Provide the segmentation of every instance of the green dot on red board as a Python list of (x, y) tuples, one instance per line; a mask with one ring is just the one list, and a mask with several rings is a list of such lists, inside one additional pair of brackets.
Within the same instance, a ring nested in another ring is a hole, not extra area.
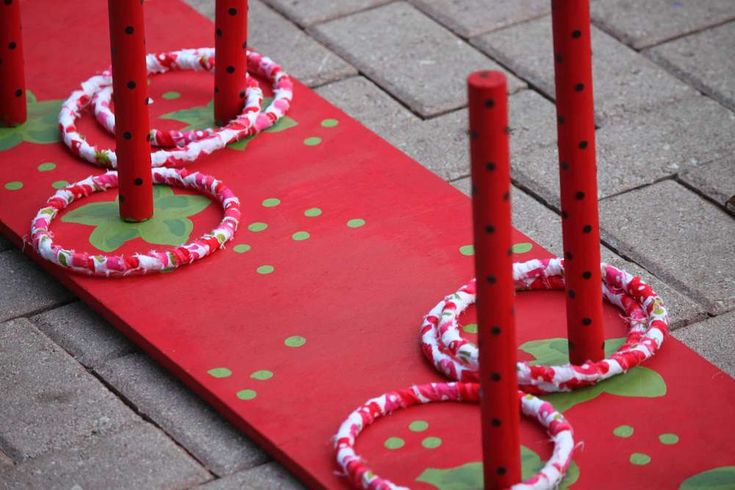
[(250, 389), (243, 389), (245, 390), (238, 391), (236, 395), (240, 400), (250, 400), (254, 399), (257, 395), (257, 391)]
[(532, 248), (532, 244), (527, 242), (523, 242), (521, 243), (517, 243), (512, 246), (512, 252), (518, 254), (525, 253), (531, 250)]
[(326, 128), (330, 128), (335, 127), (340, 123), (337, 119), (330, 118), (322, 120), (321, 122), (321, 126)]
[(478, 331), (478, 325), (475, 323), (470, 323), (462, 326), (462, 330), (467, 333), (476, 334)]
[(274, 207), (278, 206), (281, 202), (279, 199), (275, 198), (268, 198), (262, 201), (262, 206), (270, 208), (270, 207)]
[(613, 434), (618, 437), (625, 438), (631, 437), (633, 435), (634, 429), (631, 425), (621, 425), (613, 428)]
[(459, 251), (461, 255), (468, 256), (473, 256), (474, 254), (474, 246), (470, 244), (471, 245), (466, 245), (459, 247)]
[(354, 218), (356, 219), (351, 219), (347, 222), (347, 226), (350, 228), (358, 228), (364, 226), (366, 222), (364, 219), (358, 218)]
[(423, 420), (416, 420), (412, 422), (411, 422), (408, 427), (410, 431), (415, 432), (421, 432), (427, 430), (429, 426), (428, 422), (427, 422)]
[(162, 98), (166, 99), (167, 100), (173, 100), (177, 99), (181, 97), (180, 93), (176, 91), (169, 91), (162, 94)]
[(678, 443), (679, 441), (679, 436), (673, 433), (663, 433), (665, 434), (660, 434), (658, 438), (659, 438), (660, 443), (664, 444), (665, 445), (673, 445)]
[(13, 181), (5, 183), (4, 188), (11, 191), (19, 190), (23, 188), (23, 183), (19, 181)]
[(260, 265), (255, 271), (259, 274), (265, 275), (270, 274), (274, 271), (274, 267), (271, 265)]
[(302, 142), (307, 146), (315, 146), (320, 144), (322, 140), (320, 137), (308, 137)]
[(54, 189), (61, 189), (69, 185), (69, 182), (65, 180), (58, 180), (60, 181), (56, 181), (51, 184)]
[(310, 234), (308, 232), (304, 231), (298, 231), (300, 232), (296, 232), (292, 235), (292, 239), (296, 241), (301, 241), (306, 240), (310, 238)]
[(267, 380), (273, 377), (273, 372), (269, 370), (257, 370), (259, 371), (255, 371), (249, 376), (253, 379), (260, 380)]
[(441, 438), (437, 437), (427, 437), (423, 439), (421, 443), (424, 448), (430, 449), (434, 449), (440, 446), (443, 442)]
[(405, 444), (405, 442), (402, 438), (398, 437), (389, 437), (384, 441), (384, 445), (387, 449), (394, 450), (402, 448)]
[(37, 170), (40, 172), (47, 172), (55, 169), (56, 168), (56, 164), (52, 162), (45, 162), (38, 165)]
[(637, 465), (645, 465), (651, 462), (651, 457), (644, 453), (632, 453), (629, 458), (630, 463)]
[(248, 225), (248, 230), (249, 230), (253, 232), (259, 232), (264, 230), (268, 228), (268, 224), (261, 222), (254, 222)]
[(284, 343), (286, 346), (296, 348), (305, 345), (306, 341), (304, 337), (296, 335), (297, 336), (291, 336), (285, 339)]
[(224, 378), (228, 377), (232, 375), (232, 371), (230, 369), (226, 368), (214, 368), (207, 371), (207, 373), (211, 376), (215, 378)]
[(253, 248), (249, 245), (247, 244), (238, 244), (233, 247), (233, 250), (237, 253), (243, 253), (247, 252)]
[(319, 208), (313, 207), (315, 208), (310, 208), (304, 211), (304, 215), (307, 217), (316, 217), (321, 215), (323, 211)]

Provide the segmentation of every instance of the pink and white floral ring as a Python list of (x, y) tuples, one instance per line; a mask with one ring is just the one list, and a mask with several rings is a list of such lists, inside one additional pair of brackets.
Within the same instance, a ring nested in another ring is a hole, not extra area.
[[(352, 412), (340, 426), (335, 437), (335, 448), (337, 452), (337, 462), (347, 476), (354, 487), (369, 490), (406, 489), (377, 475), (355, 451), (355, 443), (358, 436), (366, 427), (378, 419), (391, 414), (396, 411), (416, 405), (437, 402), (463, 402), (478, 403), (480, 388), (479, 383), (448, 382), (416, 385), (401, 390), (389, 392), (369, 400)], [(535, 490), (555, 488), (563, 478), (572, 460), (574, 449), (573, 430), (563, 415), (555, 410), (551, 404), (536, 397), (519, 391), (518, 395), (523, 415), (535, 417), (540, 424), (545, 427), (554, 445), (554, 449), (551, 457), (537, 474), (523, 482), (512, 486), (513, 490)]]
[[(293, 87), (291, 79), (274, 61), (248, 50), (248, 63), (250, 70), (271, 82), (274, 90), (274, 98), (265, 111), (261, 111), (263, 100), (263, 93), (254, 77), (248, 76), (247, 81), (245, 105), (240, 115), (223, 127), (185, 132), (152, 130), (150, 137), (153, 144), (171, 149), (160, 149), (151, 153), (151, 167), (180, 167), (242, 138), (256, 134), (272, 126), (289, 110), (293, 95)], [(109, 109), (112, 80), (109, 70), (84, 81), (80, 90), (75, 91), (62, 105), (59, 117), (59, 123), (63, 141), (75, 155), (100, 167), (117, 168), (116, 153), (110, 149), (100, 149), (88, 143), (76, 128), (76, 122), (84, 108), (97, 99), (97, 120), (110, 131), (114, 132), (114, 116)], [(210, 71), (214, 65), (214, 49), (202, 48), (147, 55), (149, 73), (163, 73), (175, 69), (188, 69), (198, 71)]]
[[(528, 362), (517, 362), (519, 388), (525, 391), (538, 394), (568, 391), (598, 383), (613, 376), (623, 373), (652, 357), (659, 349), (668, 331), (669, 320), (663, 302), (648, 284), (626, 272), (602, 262), (603, 297), (623, 311), (629, 327), (626, 342), (610, 357), (597, 362), (588, 362), (580, 366), (568, 364), (556, 366), (533, 365)], [(461, 336), (457, 318), (475, 301), (475, 278), (454, 293), (446, 297), (425, 317), (420, 330), (422, 350), (438, 371), (450, 379), (462, 381), (478, 381), (478, 349), (475, 344)], [(562, 259), (554, 258), (513, 264), (513, 276), (516, 290), (564, 289), (564, 271)]]
[(41, 257), (64, 268), (88, 275), (111, 277), (122, 277), (157, 272), (166, 272), (201, 259), (224, 247), (225, 243), (232, 239), (237, 229), (241, 215), (239, 199), (222, 182), (210, 176), (182, 169), (152, 168), (153, 184), (160, 184), (198, 191), (217, 200), (223, 208), (224, 217), (215, 229), (192, 241), (167, 251), (153, 251), (128, 255), (107, 255), (91, 254), (63, 248), (55, 243), (50, 228), (51, 223), (60, 211), (66, 208), (74, 201), (118, 186), (118, 176), (116, 171), (109, 171), (103, 174), (89, 177), (60, 189), (48, 199), (47, 206), (39, 210), (32, 222), (31, 231), (32, 245)]

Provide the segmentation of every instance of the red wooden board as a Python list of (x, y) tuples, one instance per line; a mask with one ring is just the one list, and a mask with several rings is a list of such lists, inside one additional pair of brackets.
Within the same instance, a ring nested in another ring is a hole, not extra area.
[[(297, 82), (291, 122), (249, 141), (245, 150), (225, 149), (198, 162), (195, 168), (224, 180), (242, 199), (244, 222), (233, 244), (199, 264), (168, 274), (124, 280), (102, 280), (67, 274), (41, 262), (52, 273), (312, 487), (343, 487), (346, 483), (336, 472), (330, 438), (348, 412), (365, 400), (388, 390), (440, 379), (422, 357), (417, 339), (421, 317), (442, 297), (472, 276), (472, 257), (459, 252), (471, 241), (470, 200)], [(673, 488), (692, 476), (721, 467), (690, 480), (686, 488), (732, 476), (735, 459), (731, 443), (735, 428), (729, 407), (735, 406), (735, 382), (671, 337), (657, 358), (619, 379), (555, 400), (575, 426), (577, 440), (585, 442), (576, 457), (576, 488)], [(77, 180), (100, 170), (73, 158), (56, 139), (55, 120), (58, 104), (82, 81), (109, 64), (105, 2), (35, 0), (23, 4), (28, 86), (37, 99), (30, 110), (31, 121), (21, 129), (0, 129), (0, 230), (19, 246), (36, 211), (51, 193), (53, 182)], [(366, 431), (357, 446), (381, 474), (415, 488), (451, 488), (479, 476), (480, 444), (478, 407), (449, 404), (410, 409), (384, 420)], [(118, 228), (114, 219), (90, 218), (90, 203), (108, 201), (106, 210), (114, 209), (114, 193), (100, 194), (74, 205), (53, 227), (58, 243), (84, 250), (142, 251), (186, 236), (189, 217), (197, 235), (219, 221), (218, 207), (175, 190), (176, 199), (163, 192), (157, 198), (159, 226)], [(563, 294), (542, 292), (518, 295), (518, 334), (522, 358), (563, 359), (563, 343), (550, 341), (564, 336)], [(212, 93), (212, 75), (177, 73), (151, 79), (153, 125), (178, 129), (205, 116)], [(146, 3), (148, 50), (155, 51), (212, 45), (212, 23), (176, 0), (157, 0)], [(530, 422), (522, 423), (527, 469), (536, 456), (546, 459), (550, 449), (545, 435)], [(519, 232), (517, 261), (550, 255)], [(79, 125), (94, 143), (114, 144), (87, 115)], [(607, 338), (621, 338), (625, 328), (612, 307), (606, 307)], [(265, 223), (264, 231), (248, 230), (252, 223)], [(300, 232), (308, 232), (308, 239), (293, 239)]]

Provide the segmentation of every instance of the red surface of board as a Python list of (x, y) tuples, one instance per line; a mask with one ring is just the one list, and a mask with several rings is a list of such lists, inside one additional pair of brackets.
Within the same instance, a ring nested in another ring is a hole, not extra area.
[[(472, 275), (470, 200), (303, 86), (296, 83), (293, 109), (278, 129), (200, 160), (194, 167), (225, 181), (241, 198), (244, 220), (233, 244), (202, 262), (168, 274), (120, 280), (86, 278), (42, 265), (312, 487), (340, 488), (346, 484), (336, 471), (330, 438), (348, 412), (364, 401), (387, 390), (440, 379), (419, 352), (418, 328), (423, 314)], [(653, 362), (597, 387), (553, 398), (575, 427), (577, 441), (582, 441), (570, 479), (576, 488), (676, 488), (686, 479), (690, 489), (719, 477), (732, 478), (735, 462), (731, 441), (735, 426), (728, 407), (735, 406), (735, 382), (671, 337)], [(35, 0), (23, 4), (28, 88), (33, 95), (26, 126), (0, 130), (0, 231), (20, 246), (34, 215), (61, 180), (71, 182), (101, 171), (75, 158), (56, 140), (55, 120), (59, 104), (78, 84), (110, 63), (105, 2)], [(381, 421), (363, 433), (357, 447), (382, 475), (415, 488), (457, 488), (481, 480), (479, 407), (456, 404), (415, 407)], [(204, 232), (220, 220), (219, 208), (189, 194), (158, 189), (155, 226), (129, 224), (123, 230), (108, 209), (116, 209), (113, 191), (74, 204), (52, 227), (57, 243), (86, 250), (141, 251)], [(558, 362), (563, 358), (565, 325), (563, 292), (520, 293), (517, 300), (519, 358)], [(211, 121), (212, 74), (172, 73), (151, 79), (152, 126), (175, 128)], [(212, 24), (177, 0), (157, 0), (146, 3), (146, 41), (151, 52), (212, 45)], [(550, 453), (547, 438), (532, 422), (522, 422), (525, 471)], [(550, 255), (516, 231), (516, 260)], [(113, 142), (87, 114), (78, 125), (91, 141), (112, 146)], [(623, 337), (625, 327), (612, 306), (604, 308), (607, 338)]]

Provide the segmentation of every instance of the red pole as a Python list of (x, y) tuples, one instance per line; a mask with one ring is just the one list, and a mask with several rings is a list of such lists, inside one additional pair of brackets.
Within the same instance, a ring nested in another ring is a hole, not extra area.
[(113, 81), (116, 123), (116, 149), (119, 180), (119, 201), (121, 218), (126, 221), (139, 222), (151, 218), (153, 214), (152, 180), (149, 136), (149, 117), (147, 105), (147, 79), (143, 3), (139, 0), (108, 0)]
[(224, 125), (238, 115), (244, 106), (245, 98), (247, 60), (246, 56), (247, 38), (248, 0), (216, 0), (215, 23), (215, 77), (214, 100), (214, 117), (217, 125)]
[(591, 39), (589, 0), (552, 0), (553, 42), (554, 46), (557, 123), (566, 291), (567, 330), (570, 362), (579, 365), (589, 360), (596, 361), (604, 358), (604, 342), (600, 261), (599, 219), (598, 212)]
[(468, 80), (470, 146), (473, 193), (473, 212), (476, 274), (480, 380), (482, 393), (481, 401), (484, 480), (485, 488), (507, 488), (521, 480), (519, 423), (520, 415), (517, 392), (515, 325), (513, 307), (515, 291), (512, 276), (512, 238), (510, 192), (510, 167), (507, 92), (506, 78), (502, 73), (494, 71), (481, 71), (471, 74)]
[(0, 126), (15, 126), (24, 123), (27, 117), (26, 94), (24, 67), (23, 47), (21, 29), (20, 0), (3, 0), (0, 6)]

